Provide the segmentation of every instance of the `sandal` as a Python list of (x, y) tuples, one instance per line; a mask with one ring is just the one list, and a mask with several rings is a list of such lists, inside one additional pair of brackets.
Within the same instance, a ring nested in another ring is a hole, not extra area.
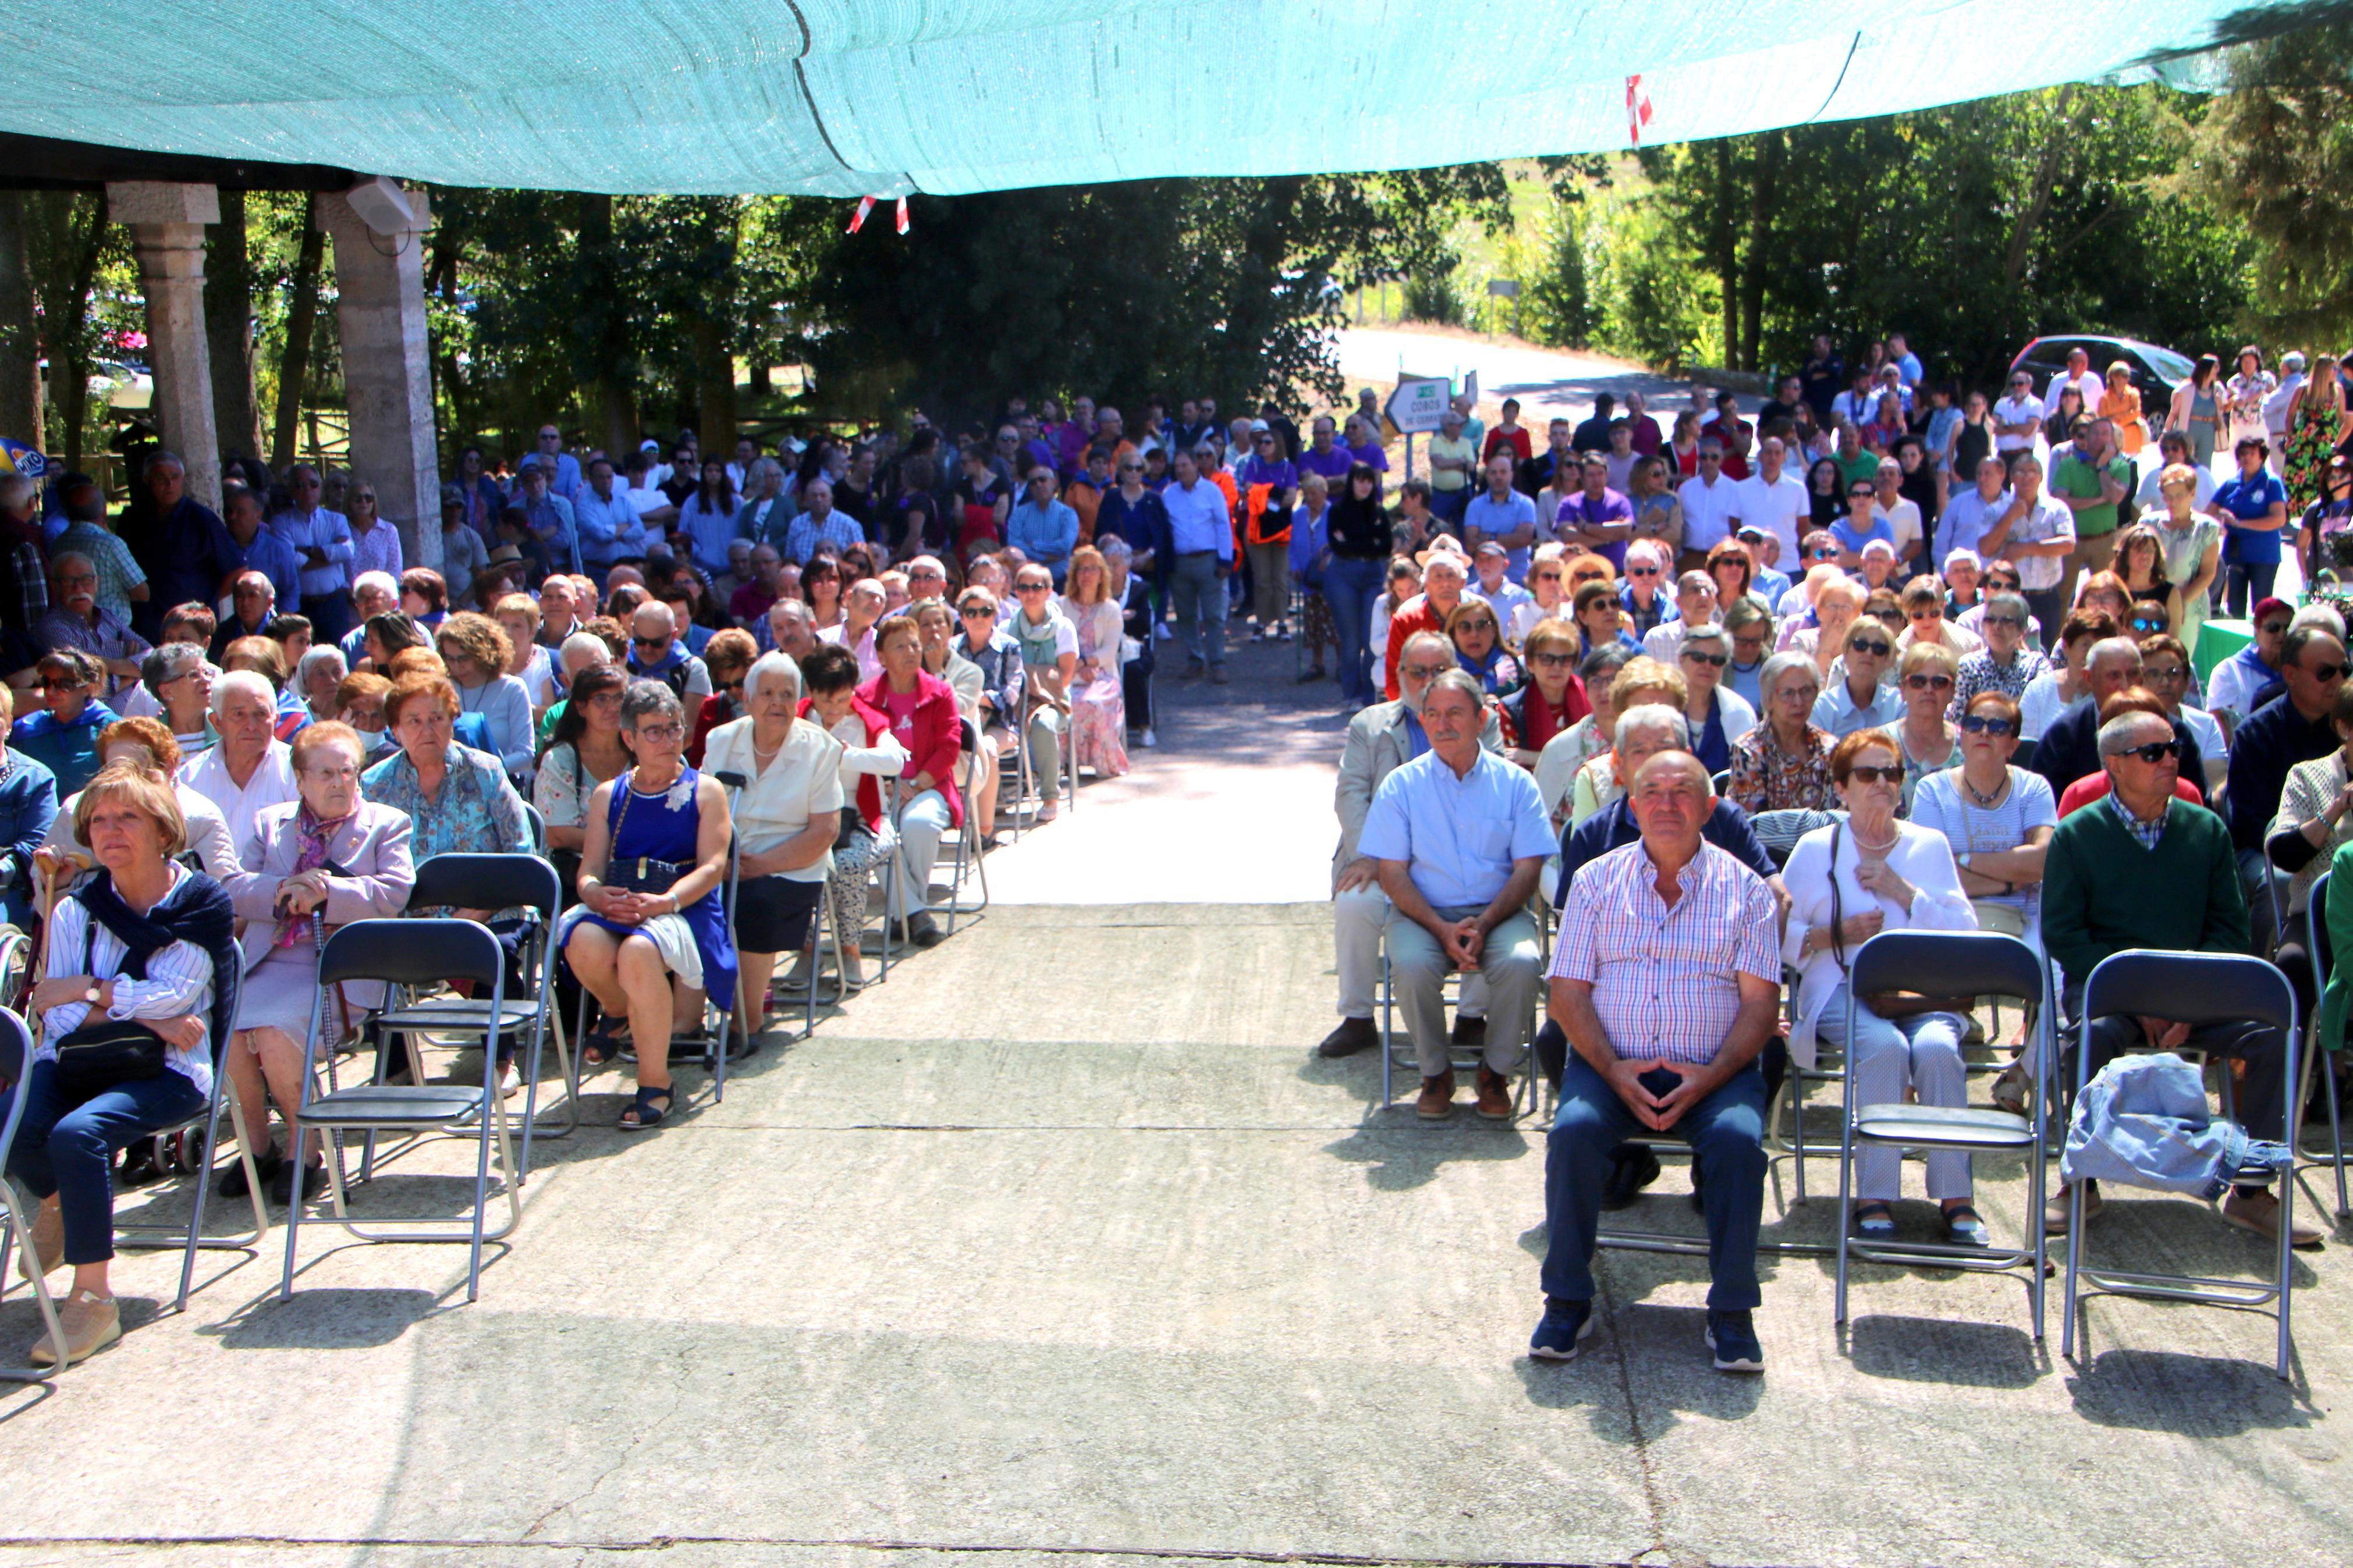
[(620, 1059), (626, 1046), (610, 1020), (600, 1020), (599, 1024), (582, 1037), (580, 1053), (583, 1063), (590, 1067), (600, 1068)]
[(1856, 1233), (1862, 1237), (1873, 1238), (1885, 1238), (1894, 1237), (1896, 1228), (1891, 1205), (1882, 1200), (1856, 1204), (1853, 1213)]
[[(631, 1105), (626, 1109), (616, 1124), (618, 1130), (626, 1131), (649, 1130), (665, 1120), (674, 1097), (674, 1086), (649, 1088), (641, 1085), (638, 1088)], [(658, 1097), (662, 1104), (658, 1109), (652, 1102)]]
[(1989, 1232), (1983, 1219), (1973, 1207), (1966, 1203), (1944, 1211), (1943, 1216), (1948, 1240), (1958, 1245), (1983, 1247), (1989, 1245)]

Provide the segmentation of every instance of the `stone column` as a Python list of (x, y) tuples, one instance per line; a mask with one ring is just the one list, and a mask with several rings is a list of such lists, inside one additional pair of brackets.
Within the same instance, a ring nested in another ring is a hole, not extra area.
[(117, 182), (107, 184), (110, 218), (130, 227), (145, 303), (150, 357), (154, 374), (153, 409), (166, 444), (184, 460), (187, 493), (216, 511), (220, 507), (222, 477), (214, 410), (203, 285), (206, 226), (219, 221), (217, 193), (214, 185), (154, 182)]
[(350, 422), (352, 471), (374, 483), (381, 517), (399, 529), (406, 564), (438, 568), (442, 561), (438, 471), (422, 267), (424, 235), (431, 224), (426, 193), (404, 192), (410, 215), (405, 219), (376, 213), (394, 228), (380, 232), (361, 217), (343, 194), (320, 197), (320, 218), (333, 245), (338, 321)]

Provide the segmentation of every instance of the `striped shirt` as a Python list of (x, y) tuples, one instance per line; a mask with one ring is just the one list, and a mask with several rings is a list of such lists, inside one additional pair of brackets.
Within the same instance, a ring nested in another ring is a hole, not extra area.
[(1778, 905), (1764, 880), (1725, 851), (1705, 842), (1678, 877), (1681, 896), (1671, 910), (1655, 889), (1656, 868), (1645, 846), (1638, 840), (1588, 863), (1572, 884), (1562, 915), (1551, 977), (1589, 983), (1595, 1008), (1612, 1048), (1626, 1059), (1706, 1064), (1715, 1058), (1740, 1009), (1738, 976), (1747, 974), (1780, 985)]
[[(102, 922), (93, 927), (87, 910), (78, 898), (68, 897), (58, 903), (52, 917), (46, 976), (55, 978), (82, 975), (85, 936), (90, 942), (88, 973), (114, 982), (107, 1017), (158, 1021), (194, 1014), (208, 1023), (214, 1001), (213, 961), (204, 950), (185, 941), (174, 942), (149, 956), (146, 979), (134, 981), (120, 974), (127, 946)], [(78, 999), (47, 1010), (34, 1059), (56, 1059), (55, 1042), (84, 1025), (95, 1008)], [(166, 1042), (166, 1067), (186, 1077), (202, 1094), (211, 1091), (212, 1069), (208, 1037), (192, 1050)], [(174, 896), (192, 873), (174, 864), (166, 900)]]

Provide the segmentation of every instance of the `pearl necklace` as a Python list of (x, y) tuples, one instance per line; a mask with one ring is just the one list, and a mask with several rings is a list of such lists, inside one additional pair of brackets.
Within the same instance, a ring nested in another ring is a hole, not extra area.
[(1858, 827), (1854, 832), (1854, 840), (1859, 850), (1873, 855), (1883, 855), (1895, 847), (1900, 841), (1901, 836), (1899, 827), (1884, 844), (1873, 844), (1866, 841)]

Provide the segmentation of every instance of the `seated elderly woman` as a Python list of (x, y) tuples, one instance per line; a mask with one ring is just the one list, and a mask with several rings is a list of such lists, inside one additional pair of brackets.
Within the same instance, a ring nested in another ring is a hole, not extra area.
[(189, 757), (210, 748), (217, 739), (209, 726), (207, 707), (211, 687), (219, 671), (207, 661), (201, 647), (181, 642), (164, 642), (142, 658), (140, 690), (148, 695), (147, 711), (165, 722), (183, 755)]
[(1820, 694), (1820, 679), (1812, 658), (1803, 651), (1777, 653), (1760, 671), (1759, 683), (1766, 700), (1760, 722), (1733, 745), (1729, 795), (1735, 803), (1752, 815), (1770, 810), (1826, 808), (1831, 802), (1832, 779), (1828, 762), (1837, 738), (1816, 727), (1810, 719)]
[(1549, 741), (1541, 751), (1535, 771), (1540, 796), (1555, 826), (1567, 826), (1577, 773), (1588, 763), (1609, 750), (1617, 715), (1611, 700), (1611, 688), (1618, 672), (1639, 655), (1626, 645), (1612, 643), (1586, 653), (1576, 668), (1593, 710)]
[(1781, 643), (1784, 650), (1800, 653), (1811, 659), (1819, 680), (1828, 682), (1831, 664), (1842, 655), (1847, 636), (1861, 617), (1867, 595), (1858, 584), (1842, 577), (1822, 584), (1816, 592), (1812, 610), (1815, 625), (1797, 630)]
[[(1952, 849), (1942, 832), (1897, 819), (1904, 769), (1893, 742), (1883, 733), (1867, 730), (1844, 738), (1831, 755), (1830, 768), (1850, 816), (1799, 838), (1783, 874), (1791, 905), (1783, 942), (1784, 959), (1800, 971), (1790, 1057), (1803, 1068), (1814, 1065), (1818, 1037), (1845, 1028), (1852, 954), (1882, 930), (1976, 930), (1976, 917), (1962, 889)], [(1902, 1104), (1910, 1091), (1925, 1106), (1960, 1107), (1968, 1102), (1961, 1045), (1968, 1023), (1963, 1016), (1918, 1005), (1934, 999), (1875, 994), (1853, 998), (1853, 1029), (1844, 1044), (1858, 1105)], [(1899, 1194), (1901, 1151), (1891, 1145), (1860, 1149), (1857, 1154), (1855, 1226), (1863, 1237), (1884, 1239), (1895, 1234), (1893, 1203)], [(1985, 1245), (1986, 1226), (1972, 1206), (1970, 1158), (1964, 1152), (1938, 1149), (1927, 1154), (1927, 1194), (1940, 1203), (1947, 1238), (1967, 1245)]]
[(1920, 644), (1940, 645), (1951, 648), (1957, 659), (1983, 649), (1983, 639), (1948, 618), (1945, 593), (1934, 577), (1922, 574), (1907, 583), (1897, 596), (1907, 624), (1898, 639), (1898, 654)]
[(1111, 575), (1103, 555), (1088, 544), (1072, 551), (1067, 574), (1068, 591), (1058, 597), (1056, 606), (1076, 632), (1079, 656), (1070, 684), (1071, 738), (1078, 767), (1092, 770), (1099, 779), (1123, 775), (1129, 771), (1121, 652), (1126, 626), (1122, 604), (1111, 596)]
[(397, 738), (388, 729), (383, 705), (392, 685), (391, 680), (372, 672), (362, 671), (348, 676), (337, 687), (338, 720), (351, 726), (359, 735), (370, 763), (379, 761), (397, 745)]
[(493, 619), (478, 612), (465, 611), (449, 616), (435, 631), (435, 642), (465, 712), (480, 714), (487, 729), (488, 744), (484, 746), (519, 784), (528, 784), (535, 741), (533, 705), (522, 681), (505, 671), (512, 658), (512, 646), (505, 630)]
[[(100, 767), (124, 763), (159, 771), (174, 782), (174, 791), (183, 814), (187, 849), (206, 874), (224, 882), (239, 869), (238, 857), (227, 823), (216, 805), (175, 778), (183, 758), (173, 737), (159, 719), (120, 719), (101, 731), (99, 742)], [(79, 795), (58, 804), (33, 854), (36, 890), (50, 899), (74, 889), (93, 863), (90, 846), (76, 836), (75, 815)]]
[[(409, 676), (427, 676), (448, 679), (448, 668), (439, 653), (432, 646), (403, 649), (382, 672), (395, 685)], [(482, 712), (461, 710), (453, 726), (453, 738), (461, 744), (497, 756), (486, 716)]]
[(1921, 780), (1962, 763), (1958, 727), (1947, 718), (1954, 696), (1958, 662), (1950, 648), (1936, 643), (1920, 643), (1903, 653), (1895, 688), (1903, 704), (1903, 719), (1884, 730), (1899, 742), (1905, 771), (1899, 814), (1907, 816)]
[(746, 716), (718, 726), (708, 738), (707, 766), (710, 775), (735, 774), (745, 781), (733, 799), (739, 858), (735, 925), (744, 1016), (755, 1034), (765, 1024), (776, 957), (786, 951), (800, 955), (803, 967), (813, 965), (820, 900), (833, 869), (831, 850), (841, 826), (840, 745), (814, 722), (798, 718), (803, 681), (797, 663), (773, 652), (755, 660), (744, 678)]
[[(1028, 677), (1017, 638), (998, 625), (999, 601), (989, 589), (978, 585), (967, 587), (956, 600), (962, 633), (953, 650), (980, 668), (984, 682), (979, 700), (981, 751), (990, 755), (987, 765), (992, 780), (999, 776), (1003, 759), (1011, 755), (1018, 744), (1014, 727), (1024, 702)], [(976, 828), (985, 843), (992, 837), (998, 795), (993, 789), (975, 792)]]
[(1478, 679), (1490, 699), (1515, 691), (1526, 679), (1517, 660), (1503, 644), (1501, 616), (1488, 601), (1469, 594), (1445, 618), (1444, 629), (1455, 648), (1459, 666)]
[(331, 721), (339, 717), (338, 689), (350, 672), (342, 650), (331, 643), (310, 647), (296, 663), (291, 689), (303, 702), (308, 719), (313, 722)]
[(690, 765), (702, 767), (708, 735), (718, 727), (744, 716), (744, 685), (751, 664), (760, 656), (758, 647), (749, 632), (731, 627), (712, 634), (701, 651), (713, 690), (694, 706), (687, 754)]
[(1577, 629), (1563, 619), (1548, 618), (1532, 624), (1522, 649), (1522, 661), (1530, 679), (1516, 690), (1504, 696), (1499, 705), (1505, 750), (1521, 766), (1534, 771), (1549, 742), (1594, 710), (1584, 682), (1576, 670), (1579, 647)]
[(221, 667), (225, 672), (247, 672), (260, 676), (270, 684), (273, 696), (273, 733), (281, 741), (288, 740), (311, 721), (308, 709), (299, 694), (289, 689), (288, 671), (282, 647), (273, 639), (261, 636), (236, 638), (222, 651)]
[(118, 715), (100, 699), (107, 679), (104, 665), (95, 657), (79, 649), (64, 648), (47, 653), (36, 663), (44, 710), (15, 720), (8, 735), (8, 748), (48, 769), (61, 796), (79, 790), (98, 770), (98, 736)]
[[(1682, 711), (1689, 707), (1689, 686), (1680, 671), (1645, 657), (1634, 658), (1620, 669), (1610, 684), (1610, 710), (1620, 715), (1640, 705), (1661, 702)], [(1624, 786), (1618, 775), (1613, 753), (1605, 752), (1588, 761), (1577, 773), (1571, 792), (1571, 826), (1579, 825), (1621, 795)]]
[[(828, 888), (838, 930), (846, 933), (839, 952), (843, 994), (863, 985), (856, 938), (866, 919), (870, 872), (895, 845), (892, 820), (883, 808), (882, 780), (896, 780), (908, 767), (910, 754), (892, 731), (891, 720), (870, 706), (860, 695), (856, 656), (839, 644), (825, 644), (801, 662), (806, 693), (799, 715), (818, 723), (842, 748), (838, 767), (844, 802), (833, 851), (834, 870)], [(787, 991), (802, 991), (816, 983), (815, 966), (797, 966), (785, 984)]]
[(668, 1055), (673, 1035), (696, 1028), (708, 994), (729, 1005), (738, 997), (737, 962), (721, 893), (733, 832), (724, 789), (684, 763), (685, 721), (681, 701), (664, 682), (632, 682), (622, 697), (622, 733), (634, 759), (629, 772), (597, 788), (590, 802), (579, 881), (580, 904), (565, 914), (562, 941), (565, 960), (581, 984), (596, 997), (606, 1019), (583, 1038), (584, 1057), (600, 1063), (617, 1057), (620, 1047), (610, 1023), (626, 1018), (637, 1066), (637, 1092), (617, 1124), (621, 1131), (643, 1131), (661, 1124), (675, 1103)]
[[(185, 846), (185, 827), (173, 790), (161, 773), (122, 762), (102, 770), (81, 793), (74, 830), (91, 847), (100, 870), (52, 913), (43, 979), (32, 988), (28, 1006), (43, 1025), (27, 1073), (5, 1092), (22, 1099), (23, 1113), (6, 1172), (40, 1201), (20, 1266), (47, 1275), (63, 1262), (74, 1268), (72, 1292), (60, 1305), (61, 1345), (46, 1336), (29, 1352), (38, 1366), (79, 1360), (120, 1339), (121, 1324), (109, 1278), (114, 1241), (111, 1152), (202, 1113), (212, 1087), (212, 1046), (235, 1017), (238, 967), (231, 902), (217, 882), (174, 861)], [(155, 1071), (133, 1076), (61, 1067), (59, 1047), (85, 1030), (121, 1030), (132, 1044), (155, 1053)]]
[[(38, 850), (54, 829), (59, 808), (55, 777), (45, 766), (9, 751), (0, 752), (0, 921), (24, 932), (33, 931)], [(5, 727), (13, 708), (13, 690), (0, 683), (0, 727)]]
[(1723, 678), (1736, 653), (1730, 633), (1720, 624), (1702, 623), (1683, 629), (1674, 664), (1685, 680), (1687, 690), (1685, 714), (1690, 729), (1693, 750), (1712, 774), (1729, 768), (1731, 743), (1748, 732), (1758, 721), (1755, 708), (1725, 684)]
[(1574, 621), (1580, 632), (1582, 651), (1588, 654), (1596, 648), (1620, 645), (1639, 655), (1641, 644), (1627, 628), (1627, 619), (1617, 589), (1611, 582), (1595, 580), (1579, 584), (1572, 597)]
[(2010, 763), (2020, 744), (2018, 704), (2003, 693), (1989, 691), (1973, 696), (1959, 721), (1961, 766), (1925, 777), (1913, 798), (1910, 821), (1942, 833), (1956, 855), (1961, 886), (1978, 910), (1979, 927), (2016, 936), (2040, 947), (2038, 898), (2046, 850), (2058, 819), (2056, 803), (2047, 779)]
[[(944, 598), (917, 601), (911, 611), (921, 638), (923, 669), (947, 683), (955, 695), (959, 717), (977, 738), (982, 732), (982, 705), (987, 679), (979, 666), (959, 652), (955, 643), (957, 614)], [(972, 809), (977, 814), (980, 795), (997, 789), (998, 758), (994, 747), (982, 743), (958, 760), (956, 782), (973, 791)]]
[(1838, 663), (1834, 664), (1811, 715), (1814, 724), (1838, 738), (1859, 730), (1884, 728), (1900, 721), (1905, 710), (1902, 696), (1894, 687), (1882, 684), (1882, 677), (1893, 668), (1894, 635), (1868, 616), (1861, 616), (1848, 628)]
[[(962, 826), (963, 808), (954, 773), (961, 752), (961, 723), (953, 689), (921, 668), (921, 634), (911, 617), (902, 615), (887, 617), (877, 628), (875, 642), (883, 670), (857, 693), (867, 708), (888, 718), (893, 738), (909, 756), (888, 793), (900, 847), (900, 858), (889, 911), (893, 937), (929, 949), (944, 938), (925, 906), (942, 837)], [(1081, 563), (1074, 559), (1071, 576), (1077, 578)]]
[[(300, 799), (263, 809), (239, 855), (239, 868), (223, 882), (242, 923), (243, 981), (227, 1065), (253, 1143), (257, 1172), (277, 1204), (295, 1202), (295, 1167), (269, 1135), (269, 1103), (274, 1099), (287, 1125), (289, 1148), (296, 1143), (304, 1054), (321, 990), (318, 965), (321, 948), (333, 930), (354, 920), (396, 916), (406, 905), (415, 879), (407, 815), (360, 796), (364, 748), (351, 727), (332, 720), (303, 730), (290, 744)], [(328, 1044), (342, 1040), (352, 1021), (341, 1009), (377, 1005), (381, 985), (337, 987), (326, 994), (324, 1016)], [(314, 1135), (301, 1145), (301, 1199), (309, 1202), (325, 1190), (323, 1162)], [(222, 1180), (223, 1196), (240, 1196), (248, 1189), (241, 1161)]]

